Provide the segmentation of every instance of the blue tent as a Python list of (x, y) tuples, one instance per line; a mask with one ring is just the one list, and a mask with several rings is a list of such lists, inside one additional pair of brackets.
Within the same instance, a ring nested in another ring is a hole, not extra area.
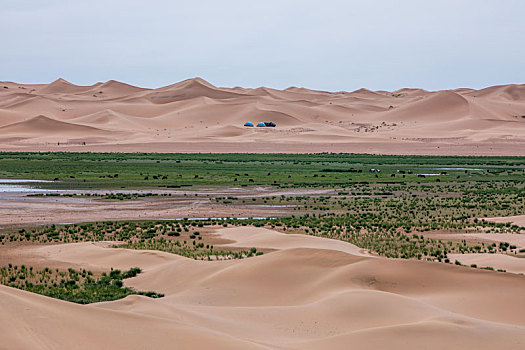
[(246, 127), (252, 127), (255, 125), (253, 123), (248, 121), (249, 122), (247, 122), (243, 125)]
[(264, 122), (259, 122), (257, 125), (257, 127), (265, 127), (266, 126)]

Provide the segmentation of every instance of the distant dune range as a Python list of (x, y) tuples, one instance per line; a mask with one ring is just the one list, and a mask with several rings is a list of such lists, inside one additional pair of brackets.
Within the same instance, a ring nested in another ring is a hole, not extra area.
[[(481, 90), (463, 89), (431, 92), (420, 89), (402, 89), (392, 92), (361, 89), (351, 92), (326, 92), (293, 87), (283, 90), (262, 87), (254, 89), (240, 88), (218, 88), (198, 77), (157, 89), (145, 89), (114, 81), (99, 83), (89, 86), (78, 86), (61, 79), (48, 84), (25, 85), (8, 82), (0, 82), (0, 150), (128, 151), (177, 152), (317, 152), (325, 151), (410, 154), (525, 155), (525, 85), (506, 85), (489, 87)], [(272, 121), (278, 124), (276, 128), (247, 128), (242, 125), (246, 122)]]

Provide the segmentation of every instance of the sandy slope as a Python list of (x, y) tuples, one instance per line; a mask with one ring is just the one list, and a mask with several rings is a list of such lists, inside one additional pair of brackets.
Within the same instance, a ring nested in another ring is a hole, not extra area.
[[(452, 261), (456, 260), (465, 265), (469, 266), (474, 263), (479, 267), (491, 267), (495, 269), (502, 269), (509, 272), (525, 274), (525, 259), (520, 254), (515, 256), (511, 253), (509, 254), (473, 253), (469, 254), (447, 254)], [(506, 242), (517, 247), (517, 251), (525, 248), (525, 234), (495, 233), (437, 233), (435, 234), (426, 234), (427, 237), (432, 238), (450, 240), (464, 240), (472, 242), (482, 242), (488, 244)], [(511, 216), (507, 217), (483, 218), (488, 221), (501, 222), (512, 222), (519, 225), (523, 225), (523, 216)]]
[(129, 286), (166, 293), (166, 297), (157, 300), (136, 296), (113, 302), (82, 306), (55, 300), (0, 286), (0, 348), (102, 348), (125, 349), (204, 348), (229, 349), (239, 348), (342, 349), (353, 347), (372, 349), (443, 349), (522, 349), (525, 345), (525, 299), (521, 296), (525, 286), (524, 276), (484, 271), (450, 265), (369, 257), (358, 248), (346, 243), (311, 237), (281, 234), (265, 229), (249, 228), (219, 229), (219, 236), (236, 240), (235, 245), (244, 246), (258, 245), (276, 248), (274, 252), (248, 259), (231, 261), (196, 261), (163, 253), (116, 250), (97, 244), (86, 243), (42, 247), (24, 254), (44, 257), (49, 261), (57, 261), (103, 268), (143, 265), (144, 273), (126, 282)]
[[(494, 154), (525, 155), (525, 85), (495, 86), (480, 90), (464, 89), (431, 92), (419, 89), (403, 89), (391, 92), (362, 89), (351, 92), (325, 92), (292, 87), (285, 90), (277, 90), (263, 87), (255, 89), (216, 87), (200, 78), (195, 78), (153, 90), (136, 87), (114, 81), (99, 83), (89, 86), (77, 86), (61, 79), (49, 84), (25, 85), (8, 82), (0, 82), (0, 150), (168, 151), (196, 152), (203, 151), (236, 152), (315, 152), (326, 151), (343, 152), (443, 154)], [(277, 128), (243, 128), (245, 121), (274, 121)]]
[[(478, 242), (485, 242), (492, 243), (507, 242), (520, 248), (525, 248), (525, 234), (495, 233), (446, 233), (444, 234), (427, 234), (426, 236), (439, 239), (464, 240)], [(508, 222), (508, 220), (503, 222)]]
[(501, 223), (505, 223), (509, 222), (515, 225), (525, 227), (525, 215), (515, 215), (517, 216), (499, 217), (489, 218), (485, 218), (485, 220), (490, 221)]
[(525, 274), (525, 258), (515, 257), (510, 255), (482, 253), (473, 253), (471, 254), (449, 254), (449, 258), (454, 261), (457, 260), (466, 265), (476, 264), (479, 267), (491, 267), (495, 269), (502, 269), (508, 272)]

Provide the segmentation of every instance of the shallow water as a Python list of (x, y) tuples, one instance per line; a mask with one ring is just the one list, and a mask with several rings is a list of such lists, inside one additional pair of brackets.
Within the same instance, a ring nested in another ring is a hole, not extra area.
[(0, 184), (19, 183), (43, 183), (50, 182), (52, 181), (43, 180), (25, 179), (0, 179)]
[(475, 168), (470, 168), (452, 167), (445, 167), (443, 168), (434, 168), (432, 169), (439, 170), (458, 170), (462, 171), (462, 170), (479, 171), (485, 171), (485, 169)]
[(19, 192), (56, 192), (56, 190), (50, 190), (34, 188), (29, 186), (22, 185), (28, 183), (45, 183), (50, 181), (41, 180), (19, 179), (0, 179), (0, 193)]

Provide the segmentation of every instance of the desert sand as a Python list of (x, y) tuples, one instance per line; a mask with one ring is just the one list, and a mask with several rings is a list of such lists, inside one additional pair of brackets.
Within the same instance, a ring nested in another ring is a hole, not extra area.
[(102, 243), (87, 243), (34, 247), (20, 247), (18, 253), (23, 258), (40, 258), (51, 264), (82, 266), (96, 269), (125, 268), (141, 265), (145, 272), (125, 283), (136, 288), (157, 290), (167, 295), (160, 300), (133, 295), (118, 301), (82, 306), (0, 286), (0, 327), (1, 347), (6, 349), (57, 348), (167, 349), (171, 348), (258, 349), (346, 349), (352, 347), (371, 349), (443, 349), (522, 349), (525, 345), (525, 300), (523, 294), (525, 279), (521, 275), (497, 273), (457, 266), (416, 261), (394, 260), (370, 256), (359, 248), (347, 243), (322, 238), (281, 234), (267, 228), (221, 228), (216, 234), (231, 241), (230, 245), (270, 247), (276, 250), (264, 255), (246, 259), (225, 261), (198, 261), (156, 251), (115, 250)]
[(491, 221), (500, 223), (504, 223), (511, 222), (511, 223), (516, 225), (525, 227), (525, 215), (514, 215), (516, 216), (502, 217), (497, 217), (485, 219), (488, 221)]
[[(525, 259), (521, 256), (512, 253), (506, 254), (472, 253), (467, 254), (449, 254), (448, 257), (453, 261), (458, 261), (462, 264), (469, 266), (474, 264), (480, 267), (491, 267), (497, 270), (504, 270), (512, 273), (525, 274)], [(473, 242), (489, 244), (498, 244), (501, 242), (506, 242), (517, 247), (518, 250), (525, 249), (525, 234), (497, 233), (432, 233), (426, 235), (427, 237), (448, 240), (464, 240), (469, 242)], [(488, 221), (501, 222), (511, 222), (519, 225), (524, 216), (510, 216), (508, 217), (483, 218)]]
[[(36, 245), (16, 243), (0, 248), (0, 262), (103, 271), (141, 267), (144, 273), (125, 281), (126, 285), (140, 290), (152, 290), (166, 295), (158, 300), (135, 295), (116, 301), (81, 306), (0, 285), (0, 349), (346, 349), (351, 348), (376, 349), (525, 349), (525, 277), (525, 259), (504, 255), (465, 254), (455, 257), (463, 263), (507, 269), (507, 274), (455, 265), (379, 257), (346, 242), (251, 227), (226, 228), (204, 233), (216, 236), (217, 246), (255, 248), (265, 254), (240, 260), (200, 261), (158, 251), (143, 251), (111, 248), (114, 242)], [(283, 90), (267, 88), (219, 88), (197, 77), (158, 89), (147, 89), (112, 81), (81, 87), (60, 79), (48, 84), (0, 83), (0, 151), (209, 152), (348, 152), (352, 153), (525, 156), (525, 85), (495, 86), (480, 90), (464, 89), (433, 91), (406, 88), (391, 92), (362, 89), (350, 92), (325, 92), (293, 87)], [(24, 193), (6, 193), (0, 196), (0, 227), (86, 221), (217, 216), (260, 216), (289, 215), (290, 208), (242, 207), (224, 206), (205, 199), (161, 198), (114, 203), (85, 198), (52, 198), (26, 197)], [(522, 234), (448, 234), (442, 238), (494, 242), (506, 241), (525, 248)], [(274, 128), (243, 127), (245, 122), (273, 121), (278, 125)], [(262, 187), (235, 196), (268, 195)], [(490, 220), (523, 224), (523, 216)]]
[(474, 264), (480, 267), (491, 267), (497, 270), (504, 270), (513, 273), (525, 274), (525, 260), (521, 257), (515, 257), (511, 255), (480, 253), (472, 253), (470, 254), (450, 254), (449, 258), (453, 260), (457, 260), (461, 263), (468, 266)]
[[(0, 150), (63, 151), (176, 152), (252, 152), (263, 153), (286, 152), (338, 152), (402, 154), (515, 155), (525, 155), (525, 85), (511, 85), (495, 86), (479, 90), (463, 89), (440, 91), (427, 91), (420, 89), (401, 89), (393, 92), (362, 89), (350, 92), (325, 92), (293, 87), (281, 90), (262, 87), (253, 89), (216, 87), (202, 79), (195, 78), (157, 89), (145, 89), (114, 81), (99, 83), (89, 86), (78, 86), (61, 79), (48, 84), (27, 85), (8, 82), (0, 82)], [(278, 125), (274, 128), (250, 128), (242, 126), (247, 122), (273, 121)]]

